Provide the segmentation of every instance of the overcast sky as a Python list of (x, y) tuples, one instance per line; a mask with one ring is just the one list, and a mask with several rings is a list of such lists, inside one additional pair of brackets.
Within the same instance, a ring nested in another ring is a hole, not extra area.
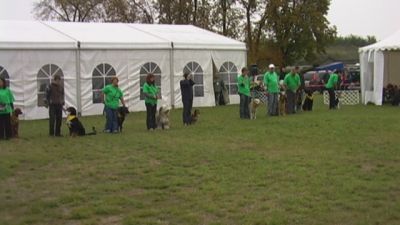
[[(379, 40), (386, 37), (400, 29), (400, 0), (331, 0), (331, 5), (328, 18), (331, 24), (336, 26), (340, 35), (345, 35), (354, 34), (364, 36), (371, 35), (376, 36)], [(0, 0), (0, 19), (25, 20), (34, 20), (32, 13), (33, 7), (33, 3), (39, 0)]]

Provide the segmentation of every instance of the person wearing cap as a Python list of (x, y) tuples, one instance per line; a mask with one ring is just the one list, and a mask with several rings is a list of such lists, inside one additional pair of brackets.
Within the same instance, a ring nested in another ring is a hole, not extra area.
[(298, 74), (299, 67), (296, 66), (296, 67), (291, 70), (291, 72), (286, 75), (284, 80), (284, 84), (286, 88), (287, 104), (286, 110), (288, 114), (292, 114), (295, 113), (296, 101), (296, 95), (297, 91), (301, 84), (300, 77)]
[(245, 66), (241, 71), (243, 73), (237, 77), (238, 92), (240, 97), (240, 118), (243, 119), (250, 119), (249, 105), (250, 103), (250, 79), (248, 75), (249, 71)]
[(65, 105), (64, 98), (64, 88), (62, 85), (61, 76), (56, 74), (57, 75), (54, 75), (50, 85), (46, 88), (46, 104), (49, 108), (49, 134), (50, 136), (61, 137), (62, 113), (64, 103)]
[(338, 80), (338, 75), (335, 71), (329, 75), (329, 78), (325, 86), (325, 87), (328, 91), (329, 95), (329, 109), (334, 109), (336, 108), (335, 101), (335, 93), (334, 91), (337, 86)]
[(119, 106), (119, 101), (121, 101), (122, 105), (125, 106), (125, 102), (123, 96), (122, 90), (118, 87), (118, 83), (119, 81), (117, 77), (113, 77), (111, 80), (111, 84), (105, 86), (102, 91), (103, 93), (103, 99), (105, 107), (106, 119), (106, 123), (104, 132), (109, 133), (118, 133), (118, 117), (117, 110)]
[(266, 72), (264, 76), (264, 84), (268, 93), (268, 107), (267, 111), (269, 116), (274, 116), (278, 115), (278, 104), (279, 84), (279, 77), (277, 73), (275, 72), (275, 68), (274, 64), (270, 64), (269, 67), (269, 71)]

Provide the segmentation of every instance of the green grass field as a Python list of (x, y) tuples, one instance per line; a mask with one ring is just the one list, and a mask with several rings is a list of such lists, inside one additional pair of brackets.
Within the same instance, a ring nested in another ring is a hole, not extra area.
[[(48, 121), (22, 121), (20, 125), (20, 139), (0, 142), (0, 225), (19, 224), (83, 225), (182, 224), (258, 224), (355, 225), (400, 224), (400, 108), (385, 106), (343, 106), (341, 110), (329, 111), (326, 106), (315, 102), (315, 110), (285, 117), (266, 117), (264, 105), (258, 112), (258, 119), (251, 121), (238, 119), (238, 105), (226, 106), (215, 108), (202, 108), (199, 123), (190, 127), (183, 127), (181, 120), (181, 110), (172, 111), (172, 130), (149, 132), (145, 130), (145, 113), (132, 113), (128, 116), (123, 134), (105, 134), (76, 138), (51, 138), (47, 136)], [(92, 125), (102, 128), (105, 120), (102, 116), (81, 118), (87, 129)], [(68, 129), (63, 125), (63, 133)]]

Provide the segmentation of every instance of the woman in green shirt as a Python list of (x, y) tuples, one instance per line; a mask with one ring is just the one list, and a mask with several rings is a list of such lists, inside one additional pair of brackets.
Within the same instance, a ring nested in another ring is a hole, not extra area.
[(248, 75), (249, 70), (246, 67), (242, 68), (242, 74), (238, 76), (237, 80), (238, 86), (238, 91), (240, 98), (240, 118), (243, 119), (250, 119), (249, 105), (250, 103), (250, 79)]
[(0, 77), (0, 139), (4, 139), (7, 140), (11, 138), (11, 114), (13, 110), (13, 107), (14, 97), (12, 93), (9, 88), (7, 88), (6, 84), (6, 80), (2, 77)]
[(104, 99), (106, 118), (106, 124), (104, 132), (109, 133), (118, 133), (119, 131), (118, 123), (117, 110), (119, 106), (119, 102), (120, 100), (124, 107), (125, 106), (125, 102), (123, 98), (123, 94), (121, 90), (118, 86), (118, 79), (117, 77), (113, 77), (111, 81), (112, 83), (104, 87), (102, 91), (104, 95), (103, 99)]
[(146, 78), (146, 81), (142, 89), (145, 96), (145, 101), (147, 116), (146, 122), (148, 131), (152, 131), (157, 128), (156, 121), (157, 101), (157, 100), (161, 98), (159, 94), (159, 90), (155, 84), (155, 76), (152, 74), (148, 74)]

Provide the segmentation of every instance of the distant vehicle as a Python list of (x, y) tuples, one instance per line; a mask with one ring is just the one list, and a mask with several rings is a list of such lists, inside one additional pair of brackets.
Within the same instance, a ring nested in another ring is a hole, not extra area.
[(330, 71), (326, 71), (322, 70), (320, 71), (309, 71), (303, 74), (304, 79), (305, 89), (315, 91), (323, 91), (324, 87), (324, 85), (327, 81), (329, 78)]

